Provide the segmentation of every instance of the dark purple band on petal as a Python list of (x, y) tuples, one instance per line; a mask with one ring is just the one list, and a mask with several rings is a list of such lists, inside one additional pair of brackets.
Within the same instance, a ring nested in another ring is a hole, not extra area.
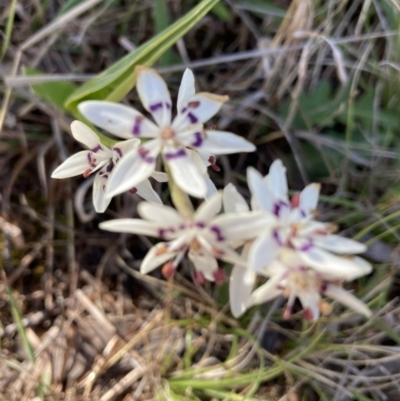
[(204, 228), (205, 227), (205, 223), (201, 222), (197, 222), (195, 223), (196, 227), (200, 228)]
[(306, 217), (306, 214), (303, 210), (299, 209), (300, 211), (301, 216), (304, 218)]
[(185, 157), (186, 155), (186, 153), (184, 149), (179, 149), (177, 152), (173, 153), (165, 153), (165, 158), (168, 160), (175, 159), (181, 157)]
[(162, 238), (163, 239), (165, 238), (165, 234), (168, 230), (163, 228), (159, 228), (158, 231), (158, 237)]
[(172, 106), (170, 103), (164, 102), (157, 102), (159, 103), (155, 103), (149, 106), (150, 111), (153, 112), (154, 112), (163, 107), (165, 107), (170, 110)]
[(92, 157), (90, 151), (87, 155), (87, 157), (89, 165), (92, 165), (93, 163)]
[(195, 147), (200, 147), (202, 145), (203, 141), (202, 133), (200, 132), (196, 132), (195, 135), (195, 140), (191, 145)]
[(142, 147), (139, 147), (138, 149), (138, 153), (142, 160), (149, 164), (153, 164), (155, 160), (155, 158), (151, 156), (148, 156), (149, 152), (148, 150)]
[(108, 177), (108, 174), (105, 174), (101, 177), (107, 179), (108, 179), (109, 175)]
[(132, 134), (136, 136), (140, 134), (141, 127), (143, 119), (143, 117), (139, 116), (138, 115), (135, 119), (135, 121), (132, 130)]
[(101, 150), (102, 150), (102, 148), (100, 144), (97, 145), (97, 146), (92, 149), (91, 148), (92, 152), (93, 152), (95, 153)]
[(190, 111), (187, 115), (190, 120), (191, 123), (193, 124), (198, 122), (198, 118), (192, 113)]
[(114, 147), (113, 149), (117, 154), (118, 152), (119, 157), (122, 157), (123, 155), (122, 150), (118, 147)]
[(283, 244), (279, 236), (279, 234), (278, 230), (273, 230), (272, 233), (274, 239), (275, 239), (279, 246), (283, 246)]
[(210, 229), (216, 236), (217, 241), (221, 242), (225, 240), (224, 236), (222, 234), (221, 229), (217, 226), (211, 226)]
[(307, 251), (311, 248), (313, 247), (313, 242), (310, 240), (308, 240), (308, 242), (301, 246), (299, 250), (302, 251)]
[(278, 202), (274, 204), (274, 208), (273, 213), (278, 217), (279, 217), (281, 209), (285, 206), (286, 207), (290, 207), (286, 202), (282, 201), (278, 201)]

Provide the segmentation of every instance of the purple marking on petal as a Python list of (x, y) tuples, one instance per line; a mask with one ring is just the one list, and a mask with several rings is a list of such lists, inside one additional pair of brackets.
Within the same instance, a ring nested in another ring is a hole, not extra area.
[(210, 229), (216, 236), (217, 241), (221, 242), (225, 240), (224, 236), (222, 234), (221, 229), (217, 226), (211, 226)]
[(179, 230), (183, 230), (186, 229), (186, 225), (184, 224), (180, 224), (178, 228)]
[(299, 250), (302, 251), (307, 251), (311, 248), (313, 247), (313, 242), (311, 240), (307, 240), (309, 241), (305, 244), (301, 246)]
[(165, 153), (165, 156), (166, 160), (169, 160), (181, 157), (185, 157), (186, 155), (186, 153), (184, 149), (179, 149), (177, 152), (173, 153)]
[(108, 179), (109, 175), (108, 177), (108, 174), (105, 174), (101, 177), (107, 179)]
[(185, 113), (188, 109), (189, 108), (185, 107), (181, 110), (181, 113)]
[(91, 153), (89, 152), (87, 155), (88, 162), (91, 166), (93, 163)]
[(274, 239), (275, 239), (279, 246), (283, 246), (283, 244), (279, 236), (279, 234), (278, 230), (273, 230), (272, 234)]
[(187, 117), (191, 120), (189, 121), (193, 124), (198, 122), (198, 118), (192, 113), (190, 111), (187, 115)]
[(165, 103), (166, 108), (169, 110), (171, 110), (172, 106), (170, 103)]
[(162, 102), (158, 102), (158, 103), (153, 104), (149, 106), (150, 111), (153, 112), (157, 111), (158, 109), (163, 107), (163, 103)]
[(109, 173), (113, 170), (114, 166), (114, 163), (112, 161), (107, 165), (106, 169), (107, 173)]
[(202, 145), (203, 141), (202, 133), (200, 132), (196, 132), (195, 135), (195, 140), (191, 145), (195, 147), (200, 147)]
[(204, 228), (205, 227), (205, 223), (201, 222), (197, 222), (195, 223), (196, 227), (200, 228)]
[(99, 173), (99, 176), (101, 176), (105, 173), (103, 171), (99, 171), (98, 175)]
[(153, 164), (155, 160), (155, 158), (151, 156), (148, 156), (149, 152), (148, 150), (142, 147), (139, 147), (138, 150), (139, 155), (143, 161), (149, 164)]
[(281, 208), (281, 205), (278, 203), (274, 203), (273, 208), (273, 213), (278, 217), (279, 217), (279, 213)]
[(141, 116), (137, 116), (135, 119), (135, 121), (132, 130), (132, 134), (136, 136), (140, 134), (141, 127), (143, 119), (143, 117)]
[(97, 145), (97, 146), (92, 149), (91, 148), (92, 152), (93, 152), (95, 153), (101, 150), (102, 150), (102, 148), (100, 144)]
[(122, 150), (118, 147), (114, 147), (113, 150), (118, 153), (119, 157), (122, 157), (123, 155)]
[(306, 217), (306, 214), (303, 210), (299, 209), (300, 211), (301, 216), (304, 218)]
[(325, 293), (328, 287), (328, 284), (326, 283), (322, 283), (320, 289), (320, 293)]
[(165, 233), (167, 230), (168, 229), (159, 228), (158, 231), (158, 237), (162, 238), (163, 240), (165, 237)]

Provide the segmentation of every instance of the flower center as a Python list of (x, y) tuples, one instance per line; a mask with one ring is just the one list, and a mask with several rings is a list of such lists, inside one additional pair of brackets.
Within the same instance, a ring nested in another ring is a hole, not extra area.
[(197, 253), (201, 251), (202, 247), (200, 243), (197, 239), (196, 236), (192, 241), (190, 245), (190, 247), (192, 251)]
[(167, 140), (171, 139), (175, 137), (175, 132), (169, 127), (165, 128), (164, 128), (161, 134), (162, 139)]

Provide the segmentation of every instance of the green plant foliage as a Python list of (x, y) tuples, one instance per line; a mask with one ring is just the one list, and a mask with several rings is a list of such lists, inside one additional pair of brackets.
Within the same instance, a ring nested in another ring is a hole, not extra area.
[(204, 0), (183, 17), (159, 34), (130, 53), (101, 73), (87, 82), (74, 92), (66, 101), (65, 106), (72, 114), (78, 115), (77, 106), (81, 101), (92, 99), (98, 99), (114, 101), (119, 101), (134, 87), (136, 80), (135, 66), (139, 65), (150, 66), (156, 61), (180, 38), (187, 32), (217, 4), (219, 0)]

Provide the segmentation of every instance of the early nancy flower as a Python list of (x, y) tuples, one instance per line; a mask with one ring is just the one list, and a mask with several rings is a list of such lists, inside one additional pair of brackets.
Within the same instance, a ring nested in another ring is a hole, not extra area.
[[(137, 150), (140, 144), (140, 140), (135, 138), (115, 144), (111, 149), (108, 148), (99, 141), (99, 137), (87, 126), (79, 121), (74, 121), (71, 125), (72, 134), (76, 140), (87, 146), (89, 150), (79, 152), (70, 157), (61, 164), (52, 174), (52, 178), (62, 179), (82, 174), (85, 178), (89, 177), (92, 173), (97, 173), (94, 180), (93, 187), (93, 203), (96, 211), (100, 213), (104, 212), (112, 199), (106, 192), (107, 186), (115, 171), (115, 167), (120, 160), (130, 152)], [(151, 186), (149, 180), (145, 179), (134, 187), (128, 188), (150, 202), (161, 204), (161, 200), (158, 195)], [(152, 176), (157, 180), (162, 182), (166, 180), (166, 174), (158, 172), (153, 172)]]
[(156, 71), (143, 67), (137, 67), (137, 91), (144, 107), (152, 116), (155, 123), (146, 118), (138, 111), (125, 105), (104, 101), (84, 101), (79, 106), (80, 112), (92, 123), (117, 136), (125, 139), (138, 138), (149, 138), (148, 142), (144, 140), (139, 147), (121, 160), (110, 180), (107, 191), (112, 196), (132, 188), (151, 175), (155, 168), (157, 156), (161, 154), (178, 186), (184, 191), (196, 197), (206, 197), (208, 175), (198, 167), (205, 160), (208, 165), (213, 155), (255, 151), (255, 147), (243, 138), (232, 133), (205, 129), (203, 124), (218, 112), (224, 102), (228, 100), (228, 96), (220, 96), (205, 92), (195, 93), (194, 76), (189, 68), (184, 73), (179, 91), (177, 103), (177, 116), (171, 121), (172, 109), (171, 98), (166, 84)]
[(323, 273), (333, 270), (342, 274), (343, 279), (353, 279), (371, 271), (371, 266), (367, 263), (364, 274), (360, 274), (359, 265), (350, 257), (343, 258), (336, 255), (351, 255), (364, 252), (366, 248), (365, 244), (331, 233), (335, 228), (332, 224), (315, 221), (313, 213), (317, 207), (319, 192), (319, 184), (313, 184), (307, 185), (301, 193), (294, 195), (289, 201), (285, 168), (280, 160), (276, 160), (271, 166), (269, 175), (263, 178), (259, 172), (252, 168), (248, 168), (248, 182), (252, 195), (252, 210), (262, 210), (267, 214), (273, 217), (273, 222), (265, 227), (264, 231), (254, 242), (249, 252), (249, 264), (254, 271), (262, 272), (265, 266), (276, 258), (281, 247), (285, 247), (295, 250), (303, 264)]
[(165, 263), (172, 260), (169, 270), (176, 268), (186, 253), (194, 265), (197, 277), (217, 282), (221, 276), (221, 271), (218, 267), (217, 259), (232, 263), (246, 264), (245, 262), (234, 250), (232, 243), (239, 240), (244, 240), (255, 237), (266, 223), (266, 219), (256, 213), (242, 213), (217, 215), (221, 208), (221, 193), (218, 192), (202, 204), (191, 218), (185, 218), (174, 209), (167, 206), (155, 205), (143, 202), (138, 205), (138, 213), (144, 219), (124, 219), (108, 221), (100, 224), (100, 228), (110, 231), (132, 233), (159, 237), (165, 241), (153, 246), (144, 259), (141, 266), (141, 272), (145, 274)]
[[(335, 300), (361, 314), (369, 317), (373, 314), (370, 310), (363, 302), (340, 286), (341, 277), (336, 276), (334, 272), (331, 274), (318, 272), (303, 265), (295, 251), (289, 249), (281, 249), (279, 258), (270, 263), (265, 272), (270, 278), (267, 282), (255, 290), (244, 302), (243, 309), (232, 313), (237, 316), (244, 312), (244, 310), (254, 305), (264, 303), (282, 295), (287, 299), (287, 305), (283, 314), (284, 318), (288, 318), (292, 314), (295, 298), (299, 299), (304, 310), (304, 317), (308, 320), (317, 320), (320, 314), (326, 315), (330, 313), (332, 308), (330, 304), (320, 297), (324, 295)], [(359, 257), (358, 261), (362, 263)], [(359, 269), (362, 270), (361, 264)]]

